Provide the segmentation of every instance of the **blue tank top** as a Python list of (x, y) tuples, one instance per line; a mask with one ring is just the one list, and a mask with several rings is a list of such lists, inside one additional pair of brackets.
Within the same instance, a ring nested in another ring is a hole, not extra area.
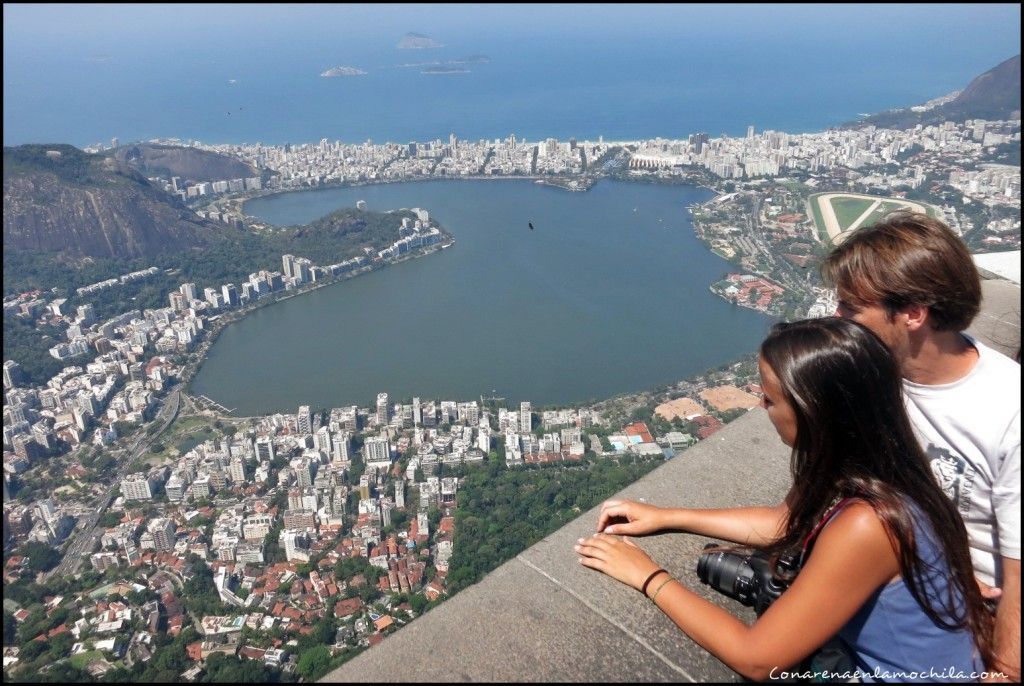
[[(901, 578), (882, 587), (871, 596), (838, 634), (852, 650), (862, 681), (915, 682), (979, 681), (983, 665), (975, 650), (971, 633), (965, 629), (947, 630), (932, 621), (911, 594)], [(923, 589), (931, 605), (938, 608), (948, 592), (950, 571), (944, 556), (925, 517), (915, 505), (911, 506), (918, 555), (929, 570)], [(959, 598), (960, 608), (964, 599)]]

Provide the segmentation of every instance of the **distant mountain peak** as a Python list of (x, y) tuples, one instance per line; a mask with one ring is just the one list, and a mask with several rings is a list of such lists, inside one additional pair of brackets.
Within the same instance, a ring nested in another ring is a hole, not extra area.
[(931, 125), (946, 121), (963, 122), (970, 119), (1003, 120), (1020, 118), (1021, 86), (1020, 55), (1018, 54), (972, 79), (968, 85), (954, 97), (937, 98), (922, 106), (881, 112), (847, 125), (854, 127), (869, 125), (891, 128), (909, 128), (918, 124)]

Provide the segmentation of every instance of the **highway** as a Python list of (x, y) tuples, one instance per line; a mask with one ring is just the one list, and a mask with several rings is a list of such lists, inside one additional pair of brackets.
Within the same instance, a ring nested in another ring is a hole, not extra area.
[(181, 399), (181, 385), (178, 384), (171, 389), (153, 423), (162, 422), (158, 430), (151, 435), (142, 427), (127, 452), (127, 456), (122, 458), (115, 474), (111, 475), (108, 488), (104, 495), (100, 497), (95, 510), (84, 526), (80, 528), (65, 548), (62, 561), (52, 570), (46, 574), (46, 579), (59, 575), (73, 574), (81, 563), (83, 552), (92, 552), (94, 539), (99, 535), (97, 528), (99, 520), (112, 501), (121, 481), (127, 474), (130, 467), (167, 428), (178, 415)]

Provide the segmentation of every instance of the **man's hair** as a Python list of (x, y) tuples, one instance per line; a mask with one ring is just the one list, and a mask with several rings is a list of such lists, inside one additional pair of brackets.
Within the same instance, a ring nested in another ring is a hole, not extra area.
[(968, 327), (979, 310), (981, 298), (980, 277), (965, 244), (945, 224), (924, 214), (902, 211), (890, 215), (876, 224), (855, 230), (828, 255), (821, 268), (823, 277), (854, 305), (881, 304), (891, 316), (907, 305), (919, 305), (928, 307), (932, 329), (939, 331), (961, 331)]

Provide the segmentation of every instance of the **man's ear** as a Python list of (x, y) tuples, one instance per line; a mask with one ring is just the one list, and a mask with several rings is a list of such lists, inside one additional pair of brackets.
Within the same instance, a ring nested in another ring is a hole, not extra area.
[(930, 312), (927, 306), (916, 304), (911, 304), (900, 309), (898, 314), (903, 315), (905, 319), (908, 332), (914, 332), (923, 329), (930, 324)]

